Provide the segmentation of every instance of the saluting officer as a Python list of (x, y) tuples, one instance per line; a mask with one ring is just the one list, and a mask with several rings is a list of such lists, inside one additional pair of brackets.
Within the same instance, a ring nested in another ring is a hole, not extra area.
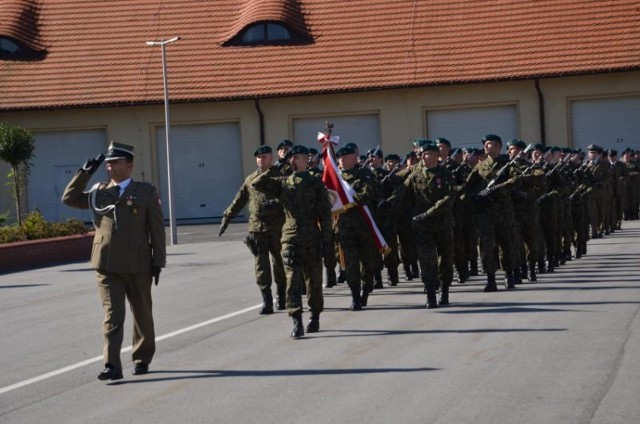
[[(161, 267), (165, 266), (166, 257), (165, 244), (165, 231), (159, 197), (156, 188), (149, 183), (133, 181), (131, 177), (134, 157), (134, 146), (112, 142), (109, 147), (107, 155), (88, 160), (67, 185), (62, 198), (63, 203), (72, 207), (92, 210), (95, 233), (90, 263), (96, 269), (99, 290), (104, 312), (103, 330), (104, 342), (103, 352), (105, 368), (97, 377), (101, 380), (117, 380), (123, 378), (120, 354), (123, 338), (125, 314), (125, 298), (129, 301), (134, 321), (132, 358), (135, 365), (133, 375), (146, 374), (155, 352), (155, 337), (151, 295), (152, 277), (155, 276), (157, 284)], [(106, 171), (110, 178), (109, 182), (96, 183), (88, 192), (84, 190), (92, 175), (101, 164), (102, 160), (106, 160)]]

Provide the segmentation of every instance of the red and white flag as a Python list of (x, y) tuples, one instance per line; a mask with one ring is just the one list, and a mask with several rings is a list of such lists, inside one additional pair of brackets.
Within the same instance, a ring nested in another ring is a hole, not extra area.
[(355, 207), (363, 217), (366, 223), (369, 228), (378, 249), (384, 255), (390, 253), (391, 251), (378, 228), (374, 220), (368, 207), (359, 205), (354, 200), (354, 194), (356, 193), (352, 186), (343, 179), (336, 162), (334, 150), (334, 145), (337, 145), (339, 138), (335, 136), (330, 136), (319, 131), (318, 136), (318, 142), (323, 143), (323, 162), (324, 166), (322, 180), (329, 192), (332, 202), (332, 212), (337, 215), (345, 212)]

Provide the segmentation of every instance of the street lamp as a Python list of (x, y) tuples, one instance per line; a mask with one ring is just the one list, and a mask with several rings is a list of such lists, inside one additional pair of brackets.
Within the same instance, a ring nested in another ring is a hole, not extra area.
[(167, 40), (155, 41), (146, 41), (147, 46), (161, 46), (163, 74), (164, 92), (165, 125), (166, 145), (167, 171), (167, 180), (169, 207), (169, 215), (171, 235), (170, 239), (171, 245), (178, 244), (175, 211), (175, 202), (173, 192), (173, 182), (172, 161), (170, 137), (169, 99), (168, 89), (165, 45), (180, 40), (179, 36)]

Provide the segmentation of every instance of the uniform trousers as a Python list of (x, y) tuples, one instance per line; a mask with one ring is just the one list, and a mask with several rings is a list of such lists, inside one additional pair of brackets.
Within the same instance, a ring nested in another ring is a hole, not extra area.
[(318, 233), (317, 237), (309, 237), (304, 244), (298, 237), (291, 238), (285, 237), (282, 241), (282, 254), (286, 278), (286, 305), (288, 313), (291, 316), (302, 313), (302, 288), (304, 283), (306, 290), (307, 303), (311, 314), (319, 314), (323, 311), (324, 305), (322, 288), (323, 268), (320, 238)]
[(284, 290), (286, 286), (286, 277), (280, 249), (281, 249), (281, 231), (271, 231), (269, 232), (252, 232), (251, 235), (255, 240), (257, 247), (257, 255), (255, 255), (255, 271), (257, 284), (262, 292), (270, 290), (272, 283), (272, 267), (273, 269), (273, 278), (279, 291)]
[(103, 350), (104, 362), (118, 368), (122, 368), (120, 353), (123, 340), (124, 324), (126, 311), (125, 306), (125, 299), (129, 301), (130, 307), (133, 317), (133, 324), (132, 359), (135, 364), (150, 364), (155, 352), (155, 335), (152, 311), (152, 299), (151, 295), (152, 275), (144, 273), (115, 273), (97, 270), (97, 276), (99, 292), (104, 312), (103, 331), (104, 345)]

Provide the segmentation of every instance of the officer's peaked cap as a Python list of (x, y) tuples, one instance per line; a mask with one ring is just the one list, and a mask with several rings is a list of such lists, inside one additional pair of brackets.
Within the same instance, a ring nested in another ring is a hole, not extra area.
[(134, 146), (129, 145), (115, 142), (112, 141), (108, 148), (107, 154), (104, 159), (107, 161), (113, 161), (122, 159), (129, 160), (133, 160), (134, 156)]

